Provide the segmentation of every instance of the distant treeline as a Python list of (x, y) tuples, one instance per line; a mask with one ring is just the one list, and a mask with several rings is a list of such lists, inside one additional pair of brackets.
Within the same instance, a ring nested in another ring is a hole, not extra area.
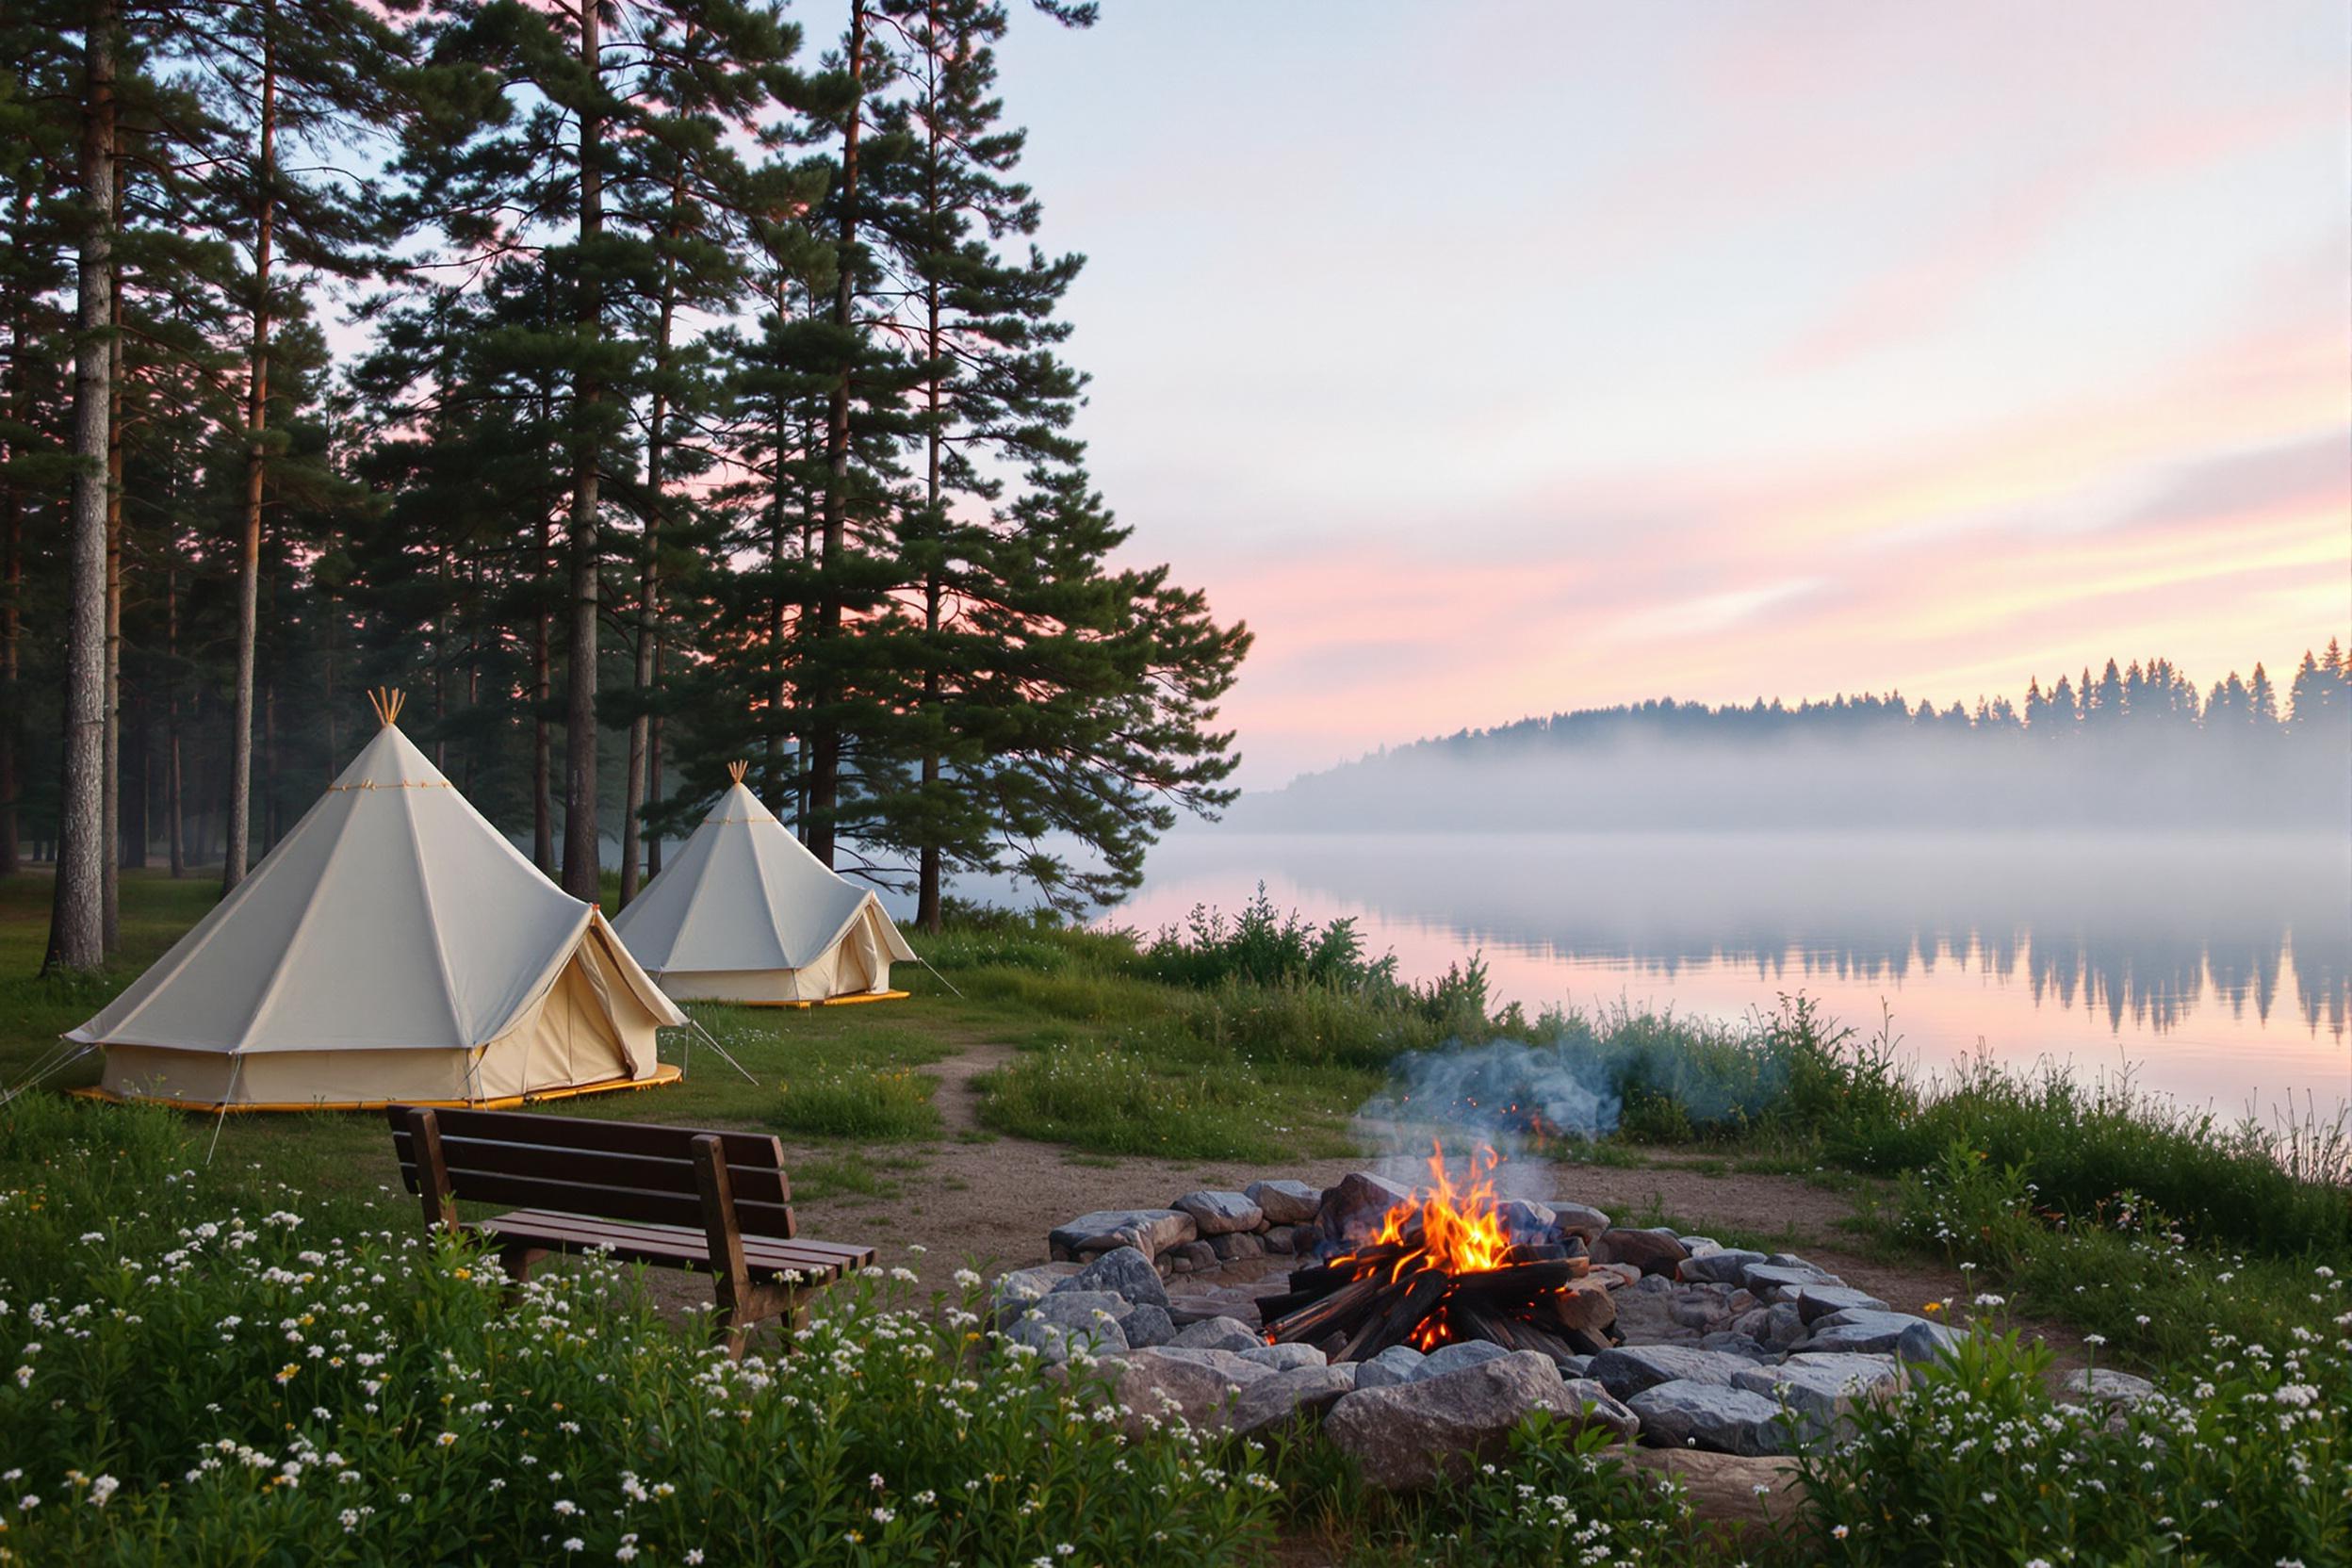
[(1925, 821), (1959, 826), (2084, 825), (2227, 829), (2344, 824), (2352, 802), (2352, 666), (2339, 639), (2309, 653), (2283, 689), (2259, 662), (2249, 678), (2233, 671), (2204, 692), (2171, 660), (2153, 659), (2031, 681), (2021, 701), (1997, 695), (1940, 708), (1893, 693), (1714, 706), (1668, 698), (1538, 716), (1386, 749), (1246, 802), (1236, 821), (1268, 827), (1477, 827), (1480, 820), (1501, 826), (1886, 825)]

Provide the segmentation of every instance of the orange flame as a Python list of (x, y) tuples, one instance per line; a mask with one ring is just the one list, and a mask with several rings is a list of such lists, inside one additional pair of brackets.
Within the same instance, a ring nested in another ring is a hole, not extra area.
[(1429, 1190), (1425, 1197), (1399, 1202), (1386, 1212), (1371, 1244), (1408, 1243), (1408, 1228), (1417, 1217), (1421, 1232), (1413, 1248), (1399, 1259), (1390, 1278), (1435, 1267), (1452, 1273), (1477, 1272), (1501, 1266), (1511, 1244), (1497, 1209), (1492, 1177), (1501, 1159), (1491, 1148), (1481, 1146), (1471, 1158), (1464, 1185), (1457, 1189), (1446, 1166), (1442, 1145), (1433, 1141)]

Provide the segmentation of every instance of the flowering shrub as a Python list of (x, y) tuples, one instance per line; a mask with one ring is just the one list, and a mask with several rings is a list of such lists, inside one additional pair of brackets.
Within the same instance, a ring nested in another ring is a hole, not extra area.
[(1692, 1523), (1678, 1484), (1637, 1472), (1607, 1446), (1610, 1434), (1595, 1428), (1576, 1433), (1540, 1411), (1513, 1432), (1510, 1453), (1500, 1463), (1487, 1463), (1423, 1526), (1429, 1532), (1422, 1560), (1429, 1564), (1532, 1564), (1586, 1565), (1658, 1563), (1686, 1560), (1673, 1548), (1690, 1544)]
[[(2132, 1411), (2064, 1401), (2047, 1392), (2048, 1350), (1980, 1324), (1948, 1364), (1920, 1369), (1912, 1397), (1857, 1412), (1854, 1445), (1804, 1461), (1810, 1499), (1800, 1559), (1847, 1564), (2144, 1562), (2171, 1560), (2317, 1566), (2352, 1560), (2352, 1314), (2344, 1312), (2327, 1333), (2300, 1328), (2285, 1345), (2266, 1346), (2219, 1334), (2201, 1367)], [(2341, 1312), (2343, 1281), (2323, 1268), (2313, 1282)]]
[(330, 1237), (295, 1205), (262, 1213), (224, 1203), (194, 1169), (167, 1165), (179, 1141), (140, 1125), (147, 1114), (55, 1106), (30, 1113), (54, 1137), (40, 1162), (19, 1128), (0, 1136), (0, 1189), (24, 1241), (0, 1267), (0, 1561), (830, 1563), (972, 1562), (1047, 1568), (1226, 1561), (1264, 1530), (1268, 1506), (1265, 1478), (1179, 1425), (1125, 1437), (1099, 1385), (1038, 1374), (1032, 1358), (979, 1331), (976, 1275), (958, 1273), (958, 1293), (920, 1298), (906, 1269), (846, 1283), (822, 1297), (789, 1354), (731, 1363), (659, 1315), (632, 1273), (598, 1261), (532, 1280), (511, 1307), (496, 1262), (403, 1225)]

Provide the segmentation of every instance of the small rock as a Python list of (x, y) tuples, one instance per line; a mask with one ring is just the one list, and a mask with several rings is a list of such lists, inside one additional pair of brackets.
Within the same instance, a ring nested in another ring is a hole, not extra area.
[(1590, 1380), (1590, 1369), (1594, 1357), (1591, 1355), (1572, 1355), (1556, 1363), (1564, 1380)]
[(1780, 1406), (1772, 1399), (1743, 1388), (1677, 1380), (1648, 1388), (1627, 1400), (1646, 1440), (1674, 1446), (1695, 1446), (1713, 1451), (1751, 1456), (1778, 1454), (1789, 1447), (1789, 1434), (1779, 1419)]
[(1553, 1205), (1559, 1233), (1563, 1237), (1574, 1235), (1583, 1239), (1589, 1246), (1611, 1228), (1610, 1217), (1602, 1211), (1581, 1203), (1563, 1202)]
[(1611, 1413), (1591, 1411), (1575, 1385), (1563, 1384), (1550, 1360), (1533, 1352), (1517, 1351), (1446, 1375), (1347, 1394), (1333, 1405), (1325, 1419), (1324, 1433), (1340, 1449), (1354, 1459), (1368, 1484), (1392, 1490), (1425, 1487), (1446, 1477), (1459, 1478), (1507, 1446), (1511, 1432), (1533, 1410), (1552, 1410), (1572, 1429), (1610, 1424)]
[(1244, 1196), (1261, 1209), (1267, 1222), (1274, 1225), (1295, 1225), (1314, 1221), (1323, 1195), (1318, 1190), (1296, 1180), (1261, 1180), (1244, 1187)]
[(1263, 1238), (1253, 1233), (1237, 1232), (1216, 1235), (1207, 1243), (1219, 1260), (1230, 1261), (1264, 1256), (1266, 1250)]
[[(1082, 1250), (1109, 1251), (1117, 1245), (1135, 1245), (1149, 1257), (1196, 1237), (1197, 1230), (1192, 1217), (1175, 1209), (1100, 1210), (1080, 1217), (1049, 1233), (1049, 1250), (1055, 1259), (1075, 1259)], [(1125, 1241), (1103, 1247), (1090, 1247), (1091, 1242), (1115, 1234), (1125, 1235)]]
[(1129, 1247), (1103, 1253), (1076, 1274), (1054, 1285), (1052, 1294), (1104, 1290), (1120, 1296), (1133, 1304), (1167, 1307), (1168, 1299), (1166, 1288), (1151, 1259), (1138, 1249)]
[(1266, 1344), (1263, 1336), (1237, 1319), (1227, 1316), (1219, 1316), (1191, 1324), (1178, 1331), (1168, 1344), (1174, 1348), (1189, 1349), (1210, 1349), (1237, 1352), (1258, 1348)]
[(1366, 1172), (1352, 1173), (1321, 1195), (1315, 1223), (1325, 1238), (1344, 1242), (1359, 1241), (1373, 1232), (1389, 1209), (1413, 1198), (1413, 1190), (1386, 1178)]
[(1420, 1365), (1412, 1375), (1412, 1380), (1419, 1380), (1441, 1376), (1513, 1353), (1500, 1346), (1484, 1340), (1469, 1340), (1446, 1344), (1426, 1354)]
[(2079, 1400), (2113, 1406), (2134, 1407), (2158, 1395), (2157, 1387), (2146, 1378), (2102, 1368), (2074, 1370), (2063, 1382), (2064, 1391)]
[(1057, 1283), (1080, 1271), (1080, 1266), (1070, 1262), (1056, 1262), (1008, 1272), (999, 1277), (992, 1286), (993, 1318), (997, 1323), (1006, 1323), (1025, 1314), (1034, 1302), (1050, 1293)]
[(1312, 1345), (1294, 1343), (1269, 1345), (1261, 1343), (1238, 1351), (1244, 1358), (1280, 1372), (1295, 1370), (1303, 1367), (1319, 1367), (1327, 1364), (1327, 1360), (1322, 1351)]
[(1426, 1360), (1424, 1353), (1409, 1346), (1394, 1346), (1365, 1362), (1358, 1363), (1358, 1387), (1369, 1389), (1411, 1380)]
[(1073, 1351), (1083, 1347), (1094, 1355), (1112, 1356), (1130, 1349), (1120, 1323), (1105, 1315), (1089, 1320), (1054, 1319), (1041, 1310), (1019, 1320), (1005, 1333), (1009, 1341), (1037, 1350), (1040, 1364), (1056, 1365), (1068, 1360)]
[(1804, 1321), (1809, 1325), (1819, 1319), (1836, 1313), (1852, 1310), (1885, 1312), (1891, 1310), (1888, 1303), (1854, 1287), (1841, 1284), (1811, 1283), (1801, 1287), (1796, 1298), (1796, 1304)]
[(1740, 1278), (1740, 1283), (1764, 1300), (1794, 1299), (1797, 1294), (1808, 1285), (1834, 1285), (1842, 1283), (1834, 1277), (1809, 1266), (1792, 1266), (1769, 1263), (1750, 1266)]
[(1230, 1233), (1255, 1231), (1265, 1220), (1264, 1213), (1256, 1203), (1241, 1193), (1200, 1190), (1186, 1194), (1175, 1200), (1169, 1207), (1192, 1217), (1199, 1237), (1208, 1239)]
[(1304, 1417), (1321, 1414), (1357, 1387), (1359, 1369), (1357, 1364), (1325, 1364), (1318, 1362), (1283, 1371), (1246, 1386), (1225, 1417), (1229, 1431), (1250, 1437)]
[(1165, 1307), (1146, 1303), (1137, 1305), (1119, 1324), (1129, 1346), (1135, 1348), (1151, 1348), (1168, 1344), (1177, 1331)]
[(1675, 1267), (1689, 1255), (1689, 1250), (1670, 1233), (1619, 1229), (1605, 1230), (1590, 1246), (1594, 1264), (1630, 1265), (1645, 1275), (1672, 1275)]
[(1499, 1200), (1495, 1205), (1496, 1218), (1514, 1244), (1547, 1242), (1555, 1238), (1556, 1211), (1550, 1205), (1529, 1199), (1515, 1198)]
[(1754, 1250), (1720, 1249), (1706, 1252), (1694, 1247), (1690, 1254), (1677, 1267), (1677, 1277), (1684, 1282), (1714, 1283), (1738, 1284), (1747, 1268), (1764, 1262), (1765, 1254)]
[[(1587, 1277), (1600, 1282), (1609, 1289), (1623, 1289), (1637, 1286), (1646, 1278), (1638, 1266), (1629, 1264), (1596, 1262), (1590, 1265)], [(1658, 1275), (1660, 1282), (1672, 1284), (1664, 1275)]]
[(1849, 1309), (1828, 1315), (1812, 1322), (1810, 1335), (1796, 1348), (1805, 1352), (1898, 1353), (1904, 1335), (1916, 1329), (1927, 1332), (1914, 1344), (1926, 1354), (1906, 1359), (1925, 1359), (1938, 1348), (1957, 1341), (1951, 1330), (1912, 1315), (1866, 1309)]
[(1749, 1334), (1734, 1331), (1706, 1334), (1700, 1341), (1700, 1348), (1716, 1353), (1736, 1356), (1754, 1363), (1776, 1362), (1778, 1354)]
[(1590, 1374), (1620, 1400), (1669, 1381), (1688, 1381), (1730, 1387), (1736, 1375), (1756, 1364), (1746, 1358), (1721, 1354), (1697, 1348), (1658, 1345), (1618, 1347), (1593, 1358)]
[(1708, 1253), (1723, 1250), (1722, 1245), (1713, 1238), (1700, 1235), (1681, 1235), (1676, 1238), (1691, 1254)]
[(1118, 1294), (1107, 1291), (1068, 1291), (1056, 1290), (1038, 1299), (1031, 1308), (1029, 1318), (1064, 1328), (1086, 1326), (1100, 1319), (1118, 1321), (1131, 1315), (1136, 1305)]
[(1260, 1234), (1267, 1254), (1289, 1255), (1294, 1254), (1297, 1228), (1289, 1225), (1278, 1225), (1269, 1227)]
[(1169, 1250), (1167, 1255), (1172, 1260), (1188, 1266), (1191, 1271), (1203, 1271), (1213, 1269), (1218, 1261), (1216, 1252), (1209, 1243), (1196, 1239), (1182, 1243)]
[(1928, 1364), (1949, 1359), (1959, 1345), (1961, 1337), (1957, 1331), (1945, 1325), (1921, 1319), (1903, 1331), (1894, 1347), (1895, 1354), (1904, 1362), (1915, 1364)]
[(1606, 1282), (1588, 1277), (1572, 1282), (1551, 1300), (1551, 1308), (1560, 1327), (1599, 1334), (1617, 1320), (1617, 1306)]

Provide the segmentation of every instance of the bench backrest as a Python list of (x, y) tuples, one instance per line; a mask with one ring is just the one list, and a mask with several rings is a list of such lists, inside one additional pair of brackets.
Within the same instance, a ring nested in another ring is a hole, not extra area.
[[(770, 1135), (686, 1127), (596, 1120), (543, 1114), (437, 1108), (432, 1111), (450, 1191), (454, 1198), (588, 1217), (705, 1229), (706, 1218), (694, 1155), (695, 1139), (715, 1135), (721, 1146), (739, 1233), (789, 1240), (796, 1234), (781, 1144)], [(404, 1184), (411, 1193), (421, 1193), (418, 1155), (408, 1106), (393, 1105), (386, 1110)]]

